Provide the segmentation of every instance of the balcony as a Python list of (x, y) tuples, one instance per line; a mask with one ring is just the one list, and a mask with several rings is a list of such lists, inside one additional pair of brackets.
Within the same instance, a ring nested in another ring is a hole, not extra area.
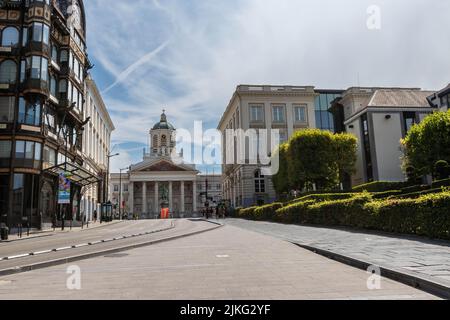
[(30, 94), (39, 94), (45, 96), (45, 98), (48, 98), (49, 94), (48, 82), (43, 80), (37, 79), (27, 79), (22, 83), (21, 88), (23, 92), (25, 95)]

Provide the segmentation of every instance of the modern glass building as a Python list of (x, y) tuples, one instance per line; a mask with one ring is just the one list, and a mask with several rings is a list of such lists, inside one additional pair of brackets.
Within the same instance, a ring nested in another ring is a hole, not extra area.
[(315, 98), (315, 106), (316, 128), (324, 130), (328, 130), (335, 133), (334, 120), (333, 114), (329, 112), (331, 106), (333, 101), (338, 98), (341, 97), (344, 92), (343, 90), (315, 90), (320, 95)]

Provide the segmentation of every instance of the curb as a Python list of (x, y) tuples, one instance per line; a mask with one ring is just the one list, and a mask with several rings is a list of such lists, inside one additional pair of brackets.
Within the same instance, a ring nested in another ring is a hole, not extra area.
[(348, 256), (336, 253), (326, 250), (295, 242), (290, 241), (292, 244), (325, 257), (365, 271), (371, 266), (376, 266), (380, 268), (383, 277), (393, 280), (426, 292), (447, 300), (450, 300), (450, 287), (430, 279), (406, 272), (402, 269), (384, 266), (375, 263), (371, 263)]
[(67, 228), (66, 227), (67, 231), (59, 231), (58, 229), (58, 232), (51, 230), (38, 231), (31, 233), (30, 232), (30, 236), (24, 236), (24, 237), (11, 240), (0, 240), (0, 243), (11, 243), (19, 241), (30, 240), (39, 238), (48, 237), (60, 234), (64, 234), (76, 232), (81, 232), (90, 230), (94, 230), (106, 227), (107, 226), (115, 225), (124, 222), (122, 221), (115, 221), (117, 222), (112, 222), (108, 224), (99, 225), (98, 227), (85, 228), (80, 230), (72, 231), (71, 231)]
[(125, 246), (117, 248), (89, 253), (79, 255), (75, 256), (48, 261), (38, 263), (29, 265), (0, 270), (0, 277), (33, 271), (34, 270), (43, 269), (55, 266), (93, 258), (135, 249), (153, 245), (183, 238), (204, 233), (215, 230), (222, 227), (222, 225), (218, 225), (210, 229), (202, 230), (185, 234), (150, 241), (136, 244), (132, 244)]

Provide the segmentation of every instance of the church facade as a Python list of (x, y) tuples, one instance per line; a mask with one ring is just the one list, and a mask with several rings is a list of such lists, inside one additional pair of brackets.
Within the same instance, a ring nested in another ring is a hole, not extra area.
[[(175, 147), (174, 134), (176, 130), (173, 125), (168, 122), (166, 114), (162, 113), (160, 122), (156, 123), (150, 131), (148, 152), (144, 152), (143, 161), (131, 166), (127, 172), (110, 174), (110, 199), (113, 204), (119, 204), (121, 213), (137, 215), (141, 218), (158, 218), (162, 208), (168, 208), (173, 217), (188, 217), (195, 216), (201, 211), (205, 204), (201, 201), (202, 197), (198, 187), (203, 180), (217, 181), (220, 176), (203, 177), (193, 164), (177, 164), (172, 161), (171, 154)], [(214, 194), (210, 206), (214, 206), (221, 197), (217, 192), (221, 194), (221, 190), (216, 190), (217, 183), (209, 187), (215, 191), (210, 191), (210, 195)]]

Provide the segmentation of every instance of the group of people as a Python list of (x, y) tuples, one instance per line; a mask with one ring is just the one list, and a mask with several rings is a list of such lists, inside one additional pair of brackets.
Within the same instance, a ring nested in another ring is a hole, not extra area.
[(225, 219), (227, 215), (226, 212), (226, 208), (224, 207), (218, 207), (214, 208), (206, 208), (202, 210), (203, 217), (207, 219), (214, 217), (217, 219)]

